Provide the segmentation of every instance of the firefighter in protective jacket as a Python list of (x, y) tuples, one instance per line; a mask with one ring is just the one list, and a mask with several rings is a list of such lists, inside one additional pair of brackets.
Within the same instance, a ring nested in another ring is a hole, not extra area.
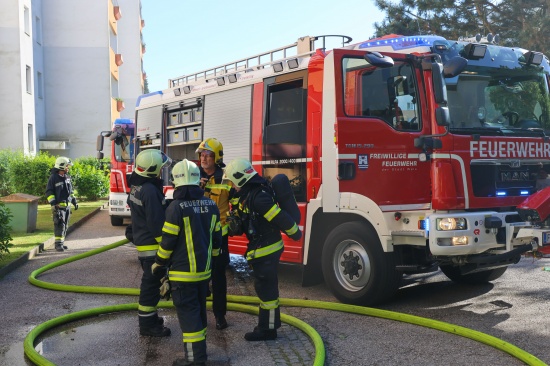
[[(277, 267), (284, 248), (282, 239), (281, 231), (294, 240), (299, 240), (302, 234), (295, 221), (284, 211), (280, 209), (266, 180), (255, 171), (250, 162), (244, 159), (235, 159), (229, 163), (225, 170), (225, 177), (232, 181), (234, 187), (237, 191), (231, 201), (233, 210), (237, 210), (238, 218), (234, 221), (233, 211), (229, 219), (230, 235), (239, 234), (240, 230), (235, 227), (240, 225), (249, 242), (247, 247), (246, 258), (253, 270), (255, 281), (255, 289), (260, 300), (258, 324), (253, 331), (245, 334), (245, 339), (251, 341), (272, 340), (277, 337), (277, 329), (281, 326), (280, 315)], [(239, 225), (234, 224), (240, 221)]]
[(69, 224), (70, 216), (70, 208), (69, 204), (73, 204), (76, 211), (79, 207), (75, 197), (72, 196), (73, 192), (73, 188), (71, 178), (68, 173), (69, 169), (72, 164), (71, 160), (66, 157), (58, 157), (55, 162), (54, 166), (51, 170), (51, 174), (47, 184), (45, 195), (51, 206), (52, 215), (54, 224), (55, 250), (62, 252), (67, 248), (64, 244), (65, 238)]
[(172, 365), (204, 365), (207, 359), (206, 350), (206, 333), (207, 325), (206, 300), (213, 259), (218, 256), (222, 238), (219, 217), (219, 211), (215, 202), (208, 198), (204, 197), (204, 191), (199, 187), (200, 181), (200, 174), (198, 166), (194, 163), (186, 159), (176, 164), (172, 171), (172, 178), (175, 188), (172, 201), (166, 211), (166, 219), (163, 229), (162, 239), (152, 271), (157, 272), (164, 272), (164, 268), (169, 267), (168, 276), (171, 288), (171, 293), (183, 334), (184, 352), (184, 358), (177, 359)]
[(160, 300), (160, 289), (163, 273), (152, 274), (151, 268), (154, 263), (161, 238), (165, 215), (165, 197), (163, 193), (163, 182), (160, 176), (163, 166), (169, 165), (171, 161), (165, 154), (155, 149), (148, 149), (140, 152), (136, 157), (134, 171), (129, 180), (131, 188), (127, 203), (131, 211), (133, 242), (136, 247), (143, 272), (140, 287), (138, 311), (140, 335), (161, 337), (170, 335), (170, 329), (163, 326), (163, 318), (159, 317), (157, 311), (157, 305)]
[(223, 147), (220, 141), (214, 138), (209, 138), (201, 142), (197, 150), (200, 166), (201, 181), (200, 185), (204, 190), (204, 196), (213, 200), (216, 204), (220, 212), (220, 222), (222, 229), (222, 242), (219, 255), (213, 259), (212, 268), (212, 307), (216, 322), (216, 329), (220, 330), (224, 329), (228, 326), (225, 317), (227, 309), (227, 291), (226, 268), (230, 260), (228, 246), (228, 230), (226, 222), (226, 218), (229, 211), (229, 200), (232, 184), (229, 180), (223, 180), (223, 169), (225, 165), (223, 162)]

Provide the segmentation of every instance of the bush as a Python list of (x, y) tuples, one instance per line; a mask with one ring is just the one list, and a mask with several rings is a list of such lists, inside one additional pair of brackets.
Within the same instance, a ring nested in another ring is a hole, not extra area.
[(14, 155), (13, 151), (9, 149), (0, 150), (0, 197), (6, 196), (14, 192), (10, 184), (8, 172), (9, 166), (12, 159)]
[(42, 151), (35, 156), (24, 156), (22, 152), (14, 153), (9, 165), (8, 171), (9, 181), (14, 193), (24, 193), (36, 196), (41, 197), (41, 202), (45, 202), (44, 196), (46, 187), (50, 174), (51, 169), (55, 162), (55, 158), (48, 153)]
[(102, 170), (96, 167), (96, 161), (98, 165), (99, 163), (98, 159), (94, 159), (95, 162), (91, 165), (87, 164), (88, 158), (83, 159), (78, 159), (73, 166), (70, 172), (75, 190), (75, 195), (80, 198), (84, 198), (91, 201), (96, 200), (107, 195), (109, 191), (109, 183), (110, 185), (108, 171)]
[(11, 228), (9, 225), (12, 215), (9, 209), (5, 206), (4, 202), (0, 201), (0, 257), (1, 259), (4, 253), (9, 253), (9, 248), (14, 245), (9, 242), (13, 240), (10, 234)]
[[(48, 181), (57, 156), (52, 156), (47, 152), (40, 151), (36, 156), (25, 156), (22, 151), (0, 150), (0, 197), (15, 193), (24, 193), (40, 197), (40, 203), (46, 203), (45, 191)], [(69, 171), (75, 191), (75, 196), (89, 200), (94, 200), (106, 196), (109, 190), (109, 157), (99, 160), (94, 157), (83, 157), (75, 159), (73, 167)]]

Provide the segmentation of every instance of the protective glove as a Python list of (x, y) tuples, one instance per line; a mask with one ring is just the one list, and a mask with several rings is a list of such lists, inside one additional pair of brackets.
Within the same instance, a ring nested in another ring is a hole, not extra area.
[(52, 214), (55, 214), (57, 210), (56, 206), (54, 204), (53, 206), (52, 204), (51, 209)]
[(79, 208), (76, 198), (73, 197), (72, 202), (72, 203), (74, 207), (75, 211), (78, 210), (78, 206)]
[(161, 299), (168, 300), (170, 299), (171, 295), (171, 287), (169, 279), (168, 281), (168, 276), (166, 276), (161, 279), (161, 285), (159, 289), (160, 293)]
[(151, 271), (153, 275), (158, 274), (156, 273), (162, 269), (166, 270), (166, 266), (163, 265), (156, 262), (151, 266)]

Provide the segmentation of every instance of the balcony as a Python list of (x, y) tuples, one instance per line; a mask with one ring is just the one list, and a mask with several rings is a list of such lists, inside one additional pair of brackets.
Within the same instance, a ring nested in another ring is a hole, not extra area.
[(118, 66), (117, 61), (117, 56), (122, 56), (119, 54), (115, 54), (112, 48), (109, 48), (109, 54), (110, 68), (111, 74), (115, 80), (119, 80)]
[[(117, 21), (120, 17), (120, 15), (121, 15), (119, 6), (113, 6), (112, 1), (109, 1), (109, 10), (108, 14), (109, 18), (109, 24), (112, 30), (115, 35), (117, 34)], [(115, 8), (119, 9), (116, 12), (119, 14), (119, 18), (116, 17), (115, 12)]]
[(113, 8), (113, 12), (114, 18), (118, 21), (122, 16), (120, 9), (120, 6), (114, 6)]
[(115, 63), (117, 66), (121, 66), (123, 63), (123, 61), (122, 54), (115, 54)]

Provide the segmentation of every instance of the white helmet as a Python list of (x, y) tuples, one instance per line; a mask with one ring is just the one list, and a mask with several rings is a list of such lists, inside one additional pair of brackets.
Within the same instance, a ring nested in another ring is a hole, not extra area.
[(243, 186), (250, 178), (257, 174), (252, 165), (248, 160), (242, 158), (238, 158), (231, 161), (225, 169), (224, 178), (230, 180), (235, 186), (239, 188)]
[(135, 165), (134, 171), (140, 176), (153, 178), (158, 177), (163, 166), (171, 164), (171, 159), (166, 155), (160, 151), (155, 149), (148, 149), (142, 151), (137, 155)]
[(200, 183), (200, 171), (198, 167), (194, 162), (185, 159), (177, 163), (176, 163), (172, 170), (172, 180), (175, 187), (190, 185), (194, 185), (198, 186)]
[(55, 162), (54, 167), (55, 168), (61, 170), (66, 170), (66, 168), (72, 165), (72, 161), (69, 158), (65, 157), (58, 157)]

